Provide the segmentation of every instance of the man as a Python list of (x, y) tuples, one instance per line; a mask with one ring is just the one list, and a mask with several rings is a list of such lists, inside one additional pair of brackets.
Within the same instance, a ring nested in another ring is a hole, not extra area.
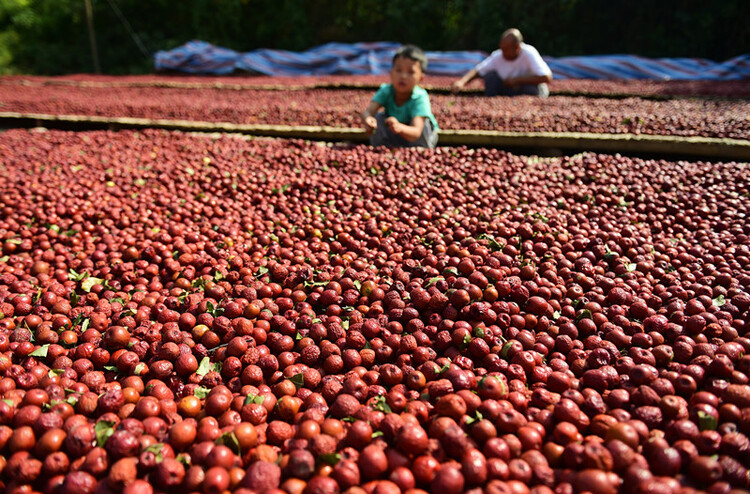
[(476, 78), (481, 76), (484, 81), (486, 96), (494, 96), (534, 95), (547, 98), (549, 91), (547, 85), (552, 79), (552, 72), (534, 47), (523, 42), (523, 37), (518, 29), (512, 28), (504, 32), (500, 39), (499, 50), (495, 50), (484, 60), (458, 80), (453, 83), (452, 88), (455, 93)]

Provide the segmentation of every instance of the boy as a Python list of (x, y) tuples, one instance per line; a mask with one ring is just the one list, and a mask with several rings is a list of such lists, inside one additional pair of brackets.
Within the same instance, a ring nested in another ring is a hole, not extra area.
[[(417, 85), (422, 81), (427, 64), (426, 54), (419, 48), (412, 45), (405, 45), (398, 49), (394, 56), (390, 73), (391, 83), (381, 85), (367, 108), (361, 115), (365, 129), (370, 136), (370, 144), (374, 146), (383, 145), (391, 147), (398, 146), (418, 146), (434, 148), (437, 142), (437, 121), (432, 113), (428, 93)], [(383, 112), (378, 111), (382, 108)]]

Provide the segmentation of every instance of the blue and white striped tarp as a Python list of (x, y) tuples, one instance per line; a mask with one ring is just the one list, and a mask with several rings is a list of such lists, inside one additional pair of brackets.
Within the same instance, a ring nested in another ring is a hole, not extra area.
[[(225, 75), (238, 71), (275, 76), (316, 76), (342, 74), (359, 75), (377, 75), (389, 72), (393, 54), (400, 45), (392, 42), (330, 43), (302, 52), (266, 49), (260, 49), (243, 53), (220, 47), (201, 41), (193, 41), (169, 51), (160, 51), (155, 54), (155, 69), (198, 74)], [(558, 57), (544, 57), (553, 72), (555, 79), (643, 79), (666, 80), (737, 80), (750, 78), (750, 53), (719, 63), (705, 59), (679, 58), (650, 59), (633, 55), (609, 55)], [(427, 73), (432, 75), (459, 76), (471, 69), (488, 54), (480, 51), (436, 51), (427, 53), (429, 62)]]

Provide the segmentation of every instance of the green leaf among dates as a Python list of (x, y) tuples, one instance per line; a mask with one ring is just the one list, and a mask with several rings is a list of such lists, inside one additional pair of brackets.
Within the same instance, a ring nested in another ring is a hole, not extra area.
[(164, 459), (163, 451), (164, 443), (154, 443), (144, 449), (143, 451), (153, 453), (156, 457), (156, 462), (161, 463)]
[(387, 404), (385, 396), (381, 395), (375, 397), (373, 404), (373, 409), (380, 411), (387, 414), (392, 412), (391, 407)]
[(243, 405), (253, 404), (257, 404), (262, 405), (264, 402), (264, 397), (261, 395), (255, 395), (251, 394), (246, 396), (245, 400)]
[(202, 386), (198, 386), (200, 387), (195, 388), (193, 393), (197, 398), (201, 399), (205, 399), (208, 395), (210, 391), (208, 388)]
[(236, 455), (241, 456), (241, 447), (238, 439), (234, 433), (230, 431), (225, 433), (220, 436), (215, 441), (217, 445), (222, 445), (226, 446), (236, 454)]
[(304, 375), (301, 373), (297, 373), (299, 374), (295, 374), (289, 378), (298, 390), (304, 386)]
[(697, 412), (698, 420), (698, 426), (701, 431), (710, 430), (716, 430), (718, 426), (718, 419), (714, 416), (710, 414), (700, 410)]
[(340, 453), (325, 453), (318, 456), (318, 460), (323, 463), (327, 464), (331, 466), (338, 464), (341, 459)]
[(511, 349), (513, 346), (512, 342), (506, 342), (501, 349), (501, 350), (500, 354), (502, 358), (507, 359), (508, 359), (508, 354)]
[(191, 282), (191, 287), (192, 287), (198, 290), (204, 290), (207, 281), (206, 279), (202, 277), (198, 277)]
[(212, 302), (207, 302), (206, 307), (207, 312), (213, 316), (213, 317), (217, 317), (223, 315), (224, 311), (224, 308), (219, 306), (215, 306)]
[(203, 357), (196, 372), (197, 375), (201, 376), (201, 377), (206, 375), (211, 369), (211, 365), (210, 358), (206, 356), (207, 357)]
[(184, 452), (179, 454), (178, 454), (175, 459), (181, 463), (183, 464), (183, 465), (186, 469), (191, 467), (192, 461), (192, 460), (189, 454)]
[(81, 287), (85, 292), (89, 293), (93, 287), (93, 286), (98, 284), (101, 285), (105, 285), (106, 283), (105, 279), (89, 276), (81, 282)]
[(483, 419), (483, 415), (478, 410), (474, 415), (469, 417), (466, 421), (466, 425), (471, 425), (482, 420)]
[(591, 319), (594, 317), (593, 316), (592, 312), (588, 309), (584, 309), (577, 315), (576, 320), (578, 321), (584, 319)]
[(479, 239), (487, 239), (489, 248), (493, 252), (501, 251), (506, 246), (499, 242), (492, 236), (488, 234), (484, 233), (478, 236)]
[(81, 281), (85, 279), (85, 278), (89, 276), (86, 272), (79, 273), (73, 269), (71, 268), (68, 273), (68, 279), (74, 281)]
[(35, 357), (41, 357), (43, 358), (47, 356), (50, 345), (51, 344), (46, 344), (39, 347), (30, 353), (29, 355)]
[(125, 308), (121, 311), (120, 316), (121, 317), (133, 316), (137, 314), (137, 310), (136, 309), (131, 307), (126, 307), (128, 308)]
[(458, 276), (459, 274), (458, 269), (452, 266), (448, 266), (450, 267), (445, 268), (443, 272), (444, 277)]
[(97, 446), (104, 447), (104, 446), (109, 438), (114, 432), (115, 422), (102, 420), (95, 424), (95, 434)]

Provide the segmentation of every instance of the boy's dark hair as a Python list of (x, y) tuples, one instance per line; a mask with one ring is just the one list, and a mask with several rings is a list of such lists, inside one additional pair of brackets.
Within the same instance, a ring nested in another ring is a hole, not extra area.
[(392, 61), (395, 62), (396, 59), (400, 57), (407, 58), (419, 62), (420, 65), (423, 72), (426, 71), (427, 66), (428, 62), (427, 57), (423, 50), (415, 45), (408, 44), (400, 47), (395, 53)]

